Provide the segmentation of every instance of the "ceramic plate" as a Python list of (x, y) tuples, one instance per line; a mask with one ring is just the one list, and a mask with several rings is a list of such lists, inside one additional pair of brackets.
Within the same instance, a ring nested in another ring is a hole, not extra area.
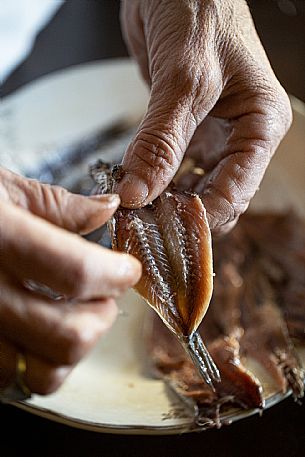
[[(141, 329), (147, 306), (137, 295), (130, 291), (118, 301), (122, 312), (113, 327), (94, 349), (74, 370), (61, 388), (55, 393), (46, 397), (34, 395), (31, 400), (15, 405), (34, 414), (72, 426), (106, 433), (147, 434), (167, 434), (187, 432), (193, 429), (193, 417), (189, 410), (170, 392), (162, 381), (152, 378), (147, 374)], [(145, 112), (148, 94), (135, 66), (129, 59), (115, 60), (78, 66), (43, 77), (5, 98), (0, 109), (0, 164), (23, 174), (48, 162), (52, 154), (62, 150), (62, 146), (80, 141), (100, 130), (123, 120), (132, 127), (137, 124)], [(305, 216), (305, 163), (304, 156), (305, 134), (305, 109), (302, 103), (291, 97), (294, 113), (293, 125), (273, 159), (259, 191), (251, 204), (252, 208), (259, 210), (266, 208), (281, 209), (286, 206), (293, 206)], [(261, 367), (248, 359), (248, 365), (263, 382), (266, 407), (270, 407), (290, 394), (283, 395), (277, 392), (271, 380)], [(100, 151), (109, 158), (122, 154), (123, 146), (114, 142)], [(235, 409), (226, 414), (226, 418), (233, 421), (242, 419), (259, 411), (241, 411)], [(305, 351), (300, 349), (300, 354), (305, 363)]]

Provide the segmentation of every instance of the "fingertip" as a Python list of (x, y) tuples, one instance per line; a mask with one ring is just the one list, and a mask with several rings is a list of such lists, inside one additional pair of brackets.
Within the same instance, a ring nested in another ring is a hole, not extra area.
[(149, 189), (147, 183), (140, 177), (130, 173), (126, 173), (121, 180), (115, 184), (114, 189), (119, 195), (121, 200), (121, 205), (128, 208), (138, 208), (143, 206), (147, 203), (147, 199), (149, 194)]
[(120, 196), (117, 194), (97, 194), (95, 195), (91, 195), (85, 198), (89, 199), (91, 201), (97, 202), (101, 204), (105, 209), (110, 209), (115, 208), (115, 209), (119, 206), (120, 202)]
[(140, 261), (133, 256), (129, 254), (126, 254), (127, 257), (128, 255), (129, 261), (130, 263), (131, 261), (133, 271), (132, 280), (131, 286), (133, 286), (140, 280), (142, 273), (142, 265)]
[(117, 271), (117, 278), (121, 277), (124, 282), (126, 287), (131, 287), (135, 285), (139, 280), (141, 276), (142, 272), (142, 266), (139, 260), (132, 255), (123, 253), (119, 253), (120, 257), (120, 261)]
[(75, 219), (77, 227), (76, 231), (82, 235), (87, 234), (103, 225), (114, 214), (120, 203), (120, 199), (118, 195), (114, 194), (106, 194), (104, 195), (94, 195), (87, 197), (83, 197), (82, 201), (78, 201), (78, 206), (72, 205), (73, 212), (72, 215)]

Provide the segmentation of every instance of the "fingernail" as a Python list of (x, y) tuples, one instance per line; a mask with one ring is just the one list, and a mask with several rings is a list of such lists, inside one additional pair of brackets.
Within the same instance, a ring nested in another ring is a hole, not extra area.
[(126, 173), (120, 182), (115, 184), (115, 190), (120, 196), (122, 205), (128, 207), (138, 207), (142, 205), (146, 201), (149, 191), (147, 184), (140, 178), (132, 174)]
[(105, 194), (101, 195), (92, 195), (88, 197), (89, 199), (100, 203), (105, 207), (107, 207), (111, 208), (120, 204), (120, 199), (119, 195), (115, 194)]

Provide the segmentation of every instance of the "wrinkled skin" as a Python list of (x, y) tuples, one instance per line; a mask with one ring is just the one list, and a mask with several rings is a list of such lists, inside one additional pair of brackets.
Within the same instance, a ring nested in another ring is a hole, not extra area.
[(257, 190), (272, 156), (290, 126), (292, 117), (289, 98), (274, 74), (257, 34), (246, 2), (241, 0), (122, 0), (121, 17), (123, 34), (129, 49), (139, 65), (142, 75), (150, 87), (150, 98), (147, 112), (123, 159), (123, 168), (127, 174), (115, 189), (120, 195), (124, 207), (141, 207), (153, 200), (166, 188), (176, 174), (185, 155), (195, 158), (196, 163), (206, 171), (204, 176), (190, 175), (180, 183), (185, 188), (191, 188), (200, 193), (208, 213), (210, 227), (215, 233), (229, 230), (247, 208), (251, 199)]
[[(117, 195), (86, 197), (72, 194), (60, 187), (45, 185), (33, 180), (28, 180), (0, 167), (0, 353), (0, 390), (14, 381), (17, 351), (25, 355), (27, 366), (25, 381), (31, 391), (40, 394), (47, 394), (54, 391), (59, 387), (75, 365), (110, 327), (117, 316), (117, 309), (114, 299), (136, 283), (141, 273), (140, 263), (130, 255), (113, 252), (83, 239), (76, 234), (85, 234), (103, 225), (118, 207), (120, 201)], [(46, 285), (63, 296), (55, 301), (40, 293), (25, 287), (24, 281), (30, 280)]]

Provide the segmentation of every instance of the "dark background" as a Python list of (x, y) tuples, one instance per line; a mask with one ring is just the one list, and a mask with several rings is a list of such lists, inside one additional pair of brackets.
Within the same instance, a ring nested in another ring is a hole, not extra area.
[[(67, 0), (49, 24), (38, 36), (33, 51), (29, 57), (3, 84), (1, 90), (3, 96), (7, 95), (26, 83), (43, 75), (75, 64), (107, 58), (127, 56), (127, 51), (122, 39), (118, 18), (119, 12), (119, 0)], [(282, 84), (288, 92), (305, 101), (305, 0), (248, 0), (257, 30), (276, 74)]]
[[(0, 457), (20, 456), (25, 455), (46, 457), (51, 456), (57, 457), (138, 456), (171, 456), (240, 457), (305, 457), (305, 405), (299, 405), (289, 398), (264, 413), (262, 417), (254, 416), (218, 430), (175, 436), (126, 436), (102, 434), (76, 429), (40, 418), (11, 406), (0, 405), (1, 424), (0, 439)], [(53, 71), (85, 62), (116, 57), (127, 56), (127, 51), (122, 40), (118, 18), (120, 1), (110, 0), (67, 0), (49, 24), (38, 36), (31, 54), (13, 73), (4, 83), (1, 88), (1, 96), (6, 96), (25, 84)], [(288, 93), (289, 92), (305, 102), (305, 0), (253, 0), (249, 3), (257, 29), (276, 74)]]

